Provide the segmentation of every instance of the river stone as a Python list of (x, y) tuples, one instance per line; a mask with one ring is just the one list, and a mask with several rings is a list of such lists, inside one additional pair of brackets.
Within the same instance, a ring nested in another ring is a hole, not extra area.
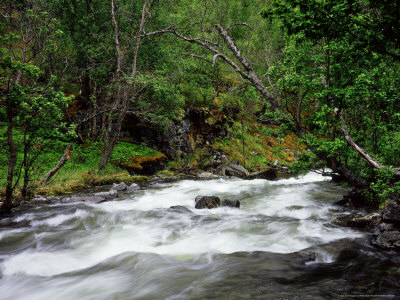
[(130, 192), (135, 192), (140, 189), (140, 186), (138, 184), (134, 183), (132, 183), (128, 188), (127, 186), (127, 191)]
[(382, 217), (385, 222), (387, 222), (395, 224), (400, 224), (400, 205), (397, 201), (393, 200), (391, 200), (386, 206), (383, 211)]
[(108, 201), (104, 198), (99, 196), (73, 196), (71, 197), (66, 197), (61, 199), (61, 202), (64, 203), (82, 202), (99, 203), (106, 201)]
[(195, 203), (196, 203), (203, 197), (205, 197), (203, 195), (199, 195), (195, 197)]
[(240, 202), (237, 200), (232, 200), (224, 199), (221, 204), (221, 206), (225, 206), (230, 207), (240, 208)]
[(209, 172), (203, 172), (196, 175), (196, 177), (200, 179), (216, 179), (220, 177), (217, 175), (215, 175)]
[[(207, 208), (211, 209), (212, 208), (216, 208), (220, 206), (221, 204), (220, 198), (215, 196), (202, 196), (202, 197), (198, 199), (195, 205), (195, 208), (198, 209), (202, 209)], [(197, 197), (196, 198), (197, 200)]]
[(111, 200), (118, 197), (118, 193), (117, 190), (113, 190), (115, 189), (111, 190), (107, 192), (100, 192), (92, 194), (95, 196), (98, 196), (104, 198), (106, 200)]
[(242, 178), (246, 177), (249, 173), (249, 171), (243, 167), (237, 164), (231, 164), (225, 168), (225, 175), (229, 176), (233, 176), (237, 177)]
[(382, 248), (389, 249), (400, 249), (400, 232), (398, 231), (385, 231), (377, 236), (377, 238), (372, 243)]
[(128, 188), (126, 184), (123, 182), (122, 182), (118, 184), (116, 183), (114, 183), (112, 187), (112, 190), (120, 191), (124, 191)]

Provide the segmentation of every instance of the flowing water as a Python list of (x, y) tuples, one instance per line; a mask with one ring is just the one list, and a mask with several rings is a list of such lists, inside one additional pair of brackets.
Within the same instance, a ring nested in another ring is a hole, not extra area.
[[(336, 226), (331, 219), (347, 212), (331, 204), (340, 199), (344, 191), (341, 187), (328, 182), (320, 175), (311, 173), (303, 177), (271, 181), (261, 180), (245, 181), (240, 179), (195, 181), (189, 180), (155, 185), (134, 194), (122, 194), (118, 200), (96, 204), (81, 203), (44, 205), (0, 221), (0, 299), (213, 299), (322, 299), (343, 298), (345, 294), (356, 294), (376, 292), (394, 295), (399, 281), (387, 274), (395, 272), (392, 262), (366, 245), (363, 233)], [(224, 207), (208, 210), (194, 209), (194, 198), (199, 195), (217, 195), (222, 199), (240, 200), (241, 209)], [(189, 209), (180, 208), (169, 208), (173, 206), (184, 206)]]

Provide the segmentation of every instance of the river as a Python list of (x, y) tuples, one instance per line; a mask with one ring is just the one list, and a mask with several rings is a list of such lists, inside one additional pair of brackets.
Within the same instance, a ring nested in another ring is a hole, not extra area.
[[(189, 180), (154, 185), (132, 194), (122, 194), (117, 200), (96, 204), (83, 203), (40, 205), (31, 210), (0, 221), (0, 299), (59, 299), (292, 299), (345, 299), (346, 295), (374, 294), (394, 295), (399, 282), (393, 274), (393, 262), (366, 242), (366, 234), (334, 225), (331, 219), (350, 212), (331, 204), (342, 197), (344, 188), (328, 182), (327, 178), (315, 173), (310, 173), (302, 177), (270, 181), (262, 180), (220, 179), (199, 181)], [(215, 195), (223, 199), (240, 200), (241, 209), (224, 207), (208, 210), (194, 209), (196, 195)], [(169, 208), (177, 205), (187, 207), (190, 211)]]

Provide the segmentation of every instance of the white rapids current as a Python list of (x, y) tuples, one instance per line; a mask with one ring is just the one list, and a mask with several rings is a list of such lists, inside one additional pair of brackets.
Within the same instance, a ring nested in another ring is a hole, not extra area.
[[(161, 184), (133, 194), (123, 194), (118, 200), (95, 204), (56, 204), (40, 206), (10, 219), (0, 221), (0, 299), (157, 299), (197, 299), (193, 291), (201, 291), (200, 287), (195, 288), (196, 276), (202, 277), (203, 282), (218, 280), (224, 266), (229, 263), (229, 255), (238, 252), (252, 252), (257, 251), (287, 254), (339, 240), (361, 237), (361, 233), (333, 225), (331, 219), (343, 213), (342, 209), (332, 206), (333, 202), (340, 199), (343, 192), (342, 188), (326, 182), (327, 178), (315, 173), (310, 173), (305, 176), (274, 181), (259, 180), (223, 179), (199, 181), (190, 180)], [(196, 195), (215, 195), (223, 199), (240, 200), (241, 209), (224, 207), (208, 210), (198, 210), (194, 208)], [(316, 250), (316, 262), (332, 262), (335, 258), (335, 252)], [(168, 208), (179, 205), (188, 208), (191, 213)], [(206, 268), (214, 268), (222, 268), (219, 274)], [(177, 281), (171, 274), (179, 274), (183, 277)]]

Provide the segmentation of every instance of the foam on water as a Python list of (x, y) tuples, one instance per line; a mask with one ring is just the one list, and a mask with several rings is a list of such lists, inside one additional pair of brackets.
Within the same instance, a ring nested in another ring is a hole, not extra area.
[[(17, 217), (15, 221), (29, 221), (30, 227), (25, 229), (36, 234), (40, 233), (42, 238), (40, 246), (14, 253), (3, 253), (0, 268), (3, 275), (23, 274), (49, 276), (85, 269), (125, 252), (152, 253), (174, 257), (195, 258), (206, 253), (230, 253), (242, 251), (266, 251), (280, 253), (292, 253), (316, 245), (344, 238), (354, 238), (362, 235), (350, 230), (332, 226), (329, 222), (332, 217), (329, 201), (316, 201), (311, 194), (326, 180), (320, 175), (312, 173), (299, 178), (292, 178), (275, 181), (257, 180), (247, 181), (238, 179), (228, 180), (223, 179), (203, 181), (186, 180), (143, 191), (125, 199), (81, 207), (72, 213), (62, 213), (63, 206), (53, 206), (55, 214), (44, 217), (38, 213), (30, 213)], [(201, 195), (213, 195), (241, 201), (241, 209), (222, 207), (210, 210), (195, 210), (194, 205), (194, 197)], [(190, 209), (193, 213), (181, 213), (168, 210), (170, 206), (182, 205)], [(0, 233), (0, 237), (8, 234), (6, 229)], [(60, 226), (68, 222), (68, 228)], [(52, 243), (57, 243), (57, 247), (52, 247)]]

